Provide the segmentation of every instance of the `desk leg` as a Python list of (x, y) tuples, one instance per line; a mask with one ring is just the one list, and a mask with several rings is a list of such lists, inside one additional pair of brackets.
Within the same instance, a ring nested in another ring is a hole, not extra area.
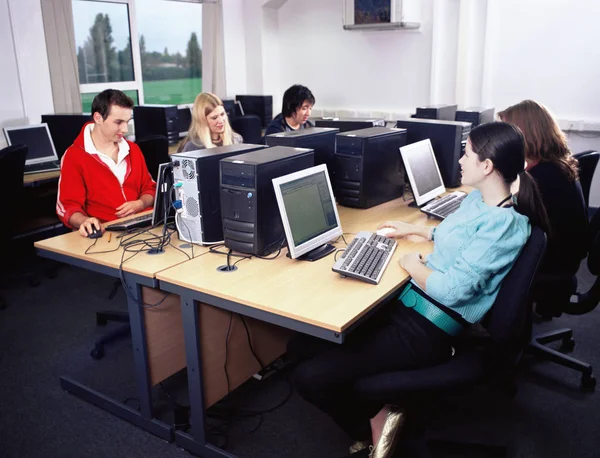
[(236, 457), (217, 447), (207, 443), (205, 431), (205, 408), (200, 343), (199, 322), (199, 310), (195, 303), (193, 296), (186, 291), (181, 294), (182, 313), (185, 341), (190, 407), (191, 428), (189, 435), (177, 430), (175, 434), (175, 440), (178, 445), (191, 452), (207, 458), (236, 458)]
[(173, 441), (173, 432), (172, 427), (158, 420), (153, 418), (152, 395), (148, 359), (147, 354), (146, 335), (144, 323), (144, 310), (139, 306), (142, 302), (142, 288), (139, 283), (132, 281), (129, 285), (128, 304), (136, 378), (137, 392), (140, 403), (139, 411), (135, 410), (121, 402), (115, 400), (99, 392), (81, 384), (68, 377), (61, 377), (61, 387), (65, 390), (88, 402), (121, 418), (145, 429), (154, 434), (168, 441)]

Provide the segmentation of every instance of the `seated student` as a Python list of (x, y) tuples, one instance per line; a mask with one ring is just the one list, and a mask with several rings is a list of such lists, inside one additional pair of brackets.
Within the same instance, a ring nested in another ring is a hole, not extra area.
[(192, 110), (192, 120), (186, 137), (181, 143), (177, 152), (183, 152), (241, 143), (243, 142), (243, 138), (232, 130), (223, 103), (220, 98), (211, 93), (200, 93), (196, 98)]
[(306, 127), (314, 127), (314, 124), (308, 120), (312, 109), (315, 103), (315, 99), (312, 93), (307, 87), (300, 85), (293, 85), (285, 91), (283, 97), (282, 112), (275, 117), (268, 125), (265, 132), (265, 136), (275, 133), (291, 131), (302, 129)]
[[(354, 382), (365, 376), (406, 369), (414, 369), (436, 365), (449, 358), (455, 337), (471, 324), (481, 320), (494, 303), (501, 284), (529, 237), (532, 225), (544, 225), (545, 215), (534, 181), (524, 169), (524, 141), (519, 129), (507, 123), (488, 123), (472, 129), (464, 156), (460, 159), (462, 183), (475, 188), (465, 199), (458, 210), (440, 223), (436, 229), (400, 222), (389, 221), (378, 226), (395, 229), (388, 237), (421, 236), (433, 241), (433, 252), (425, 258), (418, 253), (407, 253), (400, 258), (400, 264), (412, 278), (398, 298), (350, 335), (343, 345), (330, 344), (324, 351), (308, 338), (300, 338), (290, 343), (290, 356), (302, 361), (295, 370), (294, 379), (296, 389), (304, 399), (314, 404), (330, 416), (355, 442), (350, 453), (366, 448), (370, 438), (374, 447), (370, 456), (380, 458), (392, 456), (399, 429), (405, 418), (402, 410), (356, 398), (352, 388)], [(521, 176), (521, 187), (516, 205), (510, 191), (510, 184)]]
[(125, 139), (128, 121), (132, 118), (133, 100), (122, 92), (114, 89), (108, 89), (95, 96), (91, 107), (93, 122), (87, 123), (73, 143), (66, 151), (61, 161), (61, 170), (56, 208), (57, 214), (64, 224), (79, 231), (82, 237), (92, 233), (94, 227), (99, 230), (104, 230), (101, 223), (128, 216), (153, 206), (156, 185), (148, 171), (143, 154), (136, 144)]
[[(586, 206), (578, 176), (578, 162), (571, 155), (566, 138), (549, 110), (542, 105), (532, 100), (525, 100), (498, 113), (499, 119), (517, 125), (522, 131), (525, 138), (527, 169), (536, 181), (549, 218), (550, 228), (547, 249), (539, 271), (539, 280), (534, 287), (533, 293), (537, 313), (544, 317), (560, 316), (561, 306), (568, 303), (574, 287), (573, 278), (587, 252), (588, 219)], [(544, 275), (549, 280), (544, 282)]]

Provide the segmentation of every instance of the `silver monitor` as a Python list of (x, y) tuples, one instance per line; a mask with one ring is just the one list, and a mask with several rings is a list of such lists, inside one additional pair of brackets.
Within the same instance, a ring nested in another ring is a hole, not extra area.
[(442, 194), (446, 191), (434, 153), (431, 143), (429, 139), (424, 140), (400, 147), (400, 151), (410, 183), (415, 201), (419, 207)]
[(4, 127), (3, 129), (8, 145), (15, 145), (22, 144), (27, 145), (28, 151), (26, 161), (26, 165), (31, 165), (41, 163), (51, 162), (59, 160), (53, 143), (50, 134), (48, 126), (45, 122), (41, 124), (16, 127)]

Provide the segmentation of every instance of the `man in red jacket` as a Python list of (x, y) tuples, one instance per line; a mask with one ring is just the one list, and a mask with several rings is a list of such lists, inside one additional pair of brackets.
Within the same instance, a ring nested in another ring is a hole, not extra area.
[(73, 144), (66, 151), (61, 162), (61, 171), (56, 209), (59, 217), (66, 226), (79, 230), (83, 237), (92, 233), (94, 227), (103, 231), (102, 223), (134, 214), (152, 206), (155, 194), (156, 184), (149, 173), (141, 151), (135, 143), (127, 141), (124, 137), (128, 130), (127, 125), (132, 118), (133, 100), (121, 91), (109, 89), (97, 94), (92, 103), (93, 121), (85, 125)]

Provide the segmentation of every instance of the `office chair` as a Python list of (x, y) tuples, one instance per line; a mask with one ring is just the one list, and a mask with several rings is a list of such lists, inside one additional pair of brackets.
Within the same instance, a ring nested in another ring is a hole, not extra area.
[(161, 163), (170, 162), (167, 137), (160, 135), (154, 135), (135, 140), (142, 152), (146, 162), (147, 167), (153, 179), (157, 179), (158, 170)]
[(592, 180), (600, 157), (600, 153), (592, 150), (588, 150), (580, 153), (573, 154), (573, 157), (577, 159), (579, 163), (579, 169), (580, 175), (579, 177), (583, 192), (586, 205), (589, 209), (589, 198)]
[[(571, 278), (544, 276), (541, 280), (545, 282), (556, 282), (573, 281), (572, 291), (576, 291), (561, 309), (562, 313), (573, 315), (581, 315), (591, 312), (600, 302), (600, 212), (596, 212), (590, 223), (590, 237), (587, 260), (588, 270), (596, 277), (594, 283), (588, 291), (577, 293), (577, 278)], [(572, 351), (575, 345), (572, 329), (565, 328), (533, 336), (527, 350), (534, 355), (580, 372), (582, 374), (580, 387), (582, 391), (594, 391), (596, 384), (596, 380), (592, 374), (592, 368), (590, 364), (573, 358), (553, 349), (546, 347), (547, 343), (561, 341), (563, 351)]]
[[(426, 423), (423, 413), (435, 405), (442, 395), (458, 392), (483, 382), (491, 382), (494, 387), (499, 388), (511, 395), (516, 393), (514, 382), (517, 364), (530, 336), (532, 314), (530, 296), (532, 284), (546, 247), (546, 235), (540, 228), (533, 228), (530, 238), (502, 284), (495, 303), (482, 322), (490, 336), (481, 341), (466, 337), (458, 342), (455, 355), (446, 362), (430, 368), (392, 372), (365, 377), (355, 383), (354, 388), (357, 396), (376, 402), (395, 404), (407, 409), (407, 429), (412, 421), (412, 432), (420, 432), (419, 437), (423, 437)], [(506, 447), (477, 444), (463, 444), (443, 441), (445, 445), (450, 445), (454, 448), (485, 449), (486, 453), (502, 456), (506, 455)], [(401, 456), (429, 457), (425, 440), (418, 440)], [(401, 440), (403, 446), (410, 444)]]
[(244, 143), (255, 144), (261, 144), (261, 135), (262, 125), (260, 117), (256, 115), (241, 115), (235, 117), (235, 119), (231, 120), (231, 125), (232, 129), (243, 137)]
[(90, 355), (93, 359), (100, 359), (104, 357), (105, 351), (105, 345), (112, 342), (130, 335), (131, 331), (129, 323), (129, 316), (127, 312), (113, 311), (102, 311), (96, 313), (96, 324), (99, 326), (105, 326), (110, 321), (120, 322), (126, 324), (118, 327), (100, 337), (94, 344), (94, 348), (91, 350)]

